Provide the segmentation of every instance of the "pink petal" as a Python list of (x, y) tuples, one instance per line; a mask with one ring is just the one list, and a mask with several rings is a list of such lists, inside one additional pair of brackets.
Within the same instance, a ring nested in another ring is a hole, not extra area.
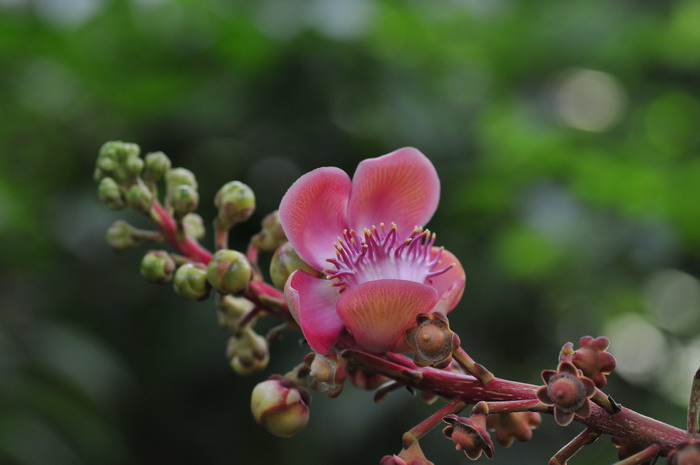
[(307, 341), (314, 351), (326, 355), (338, 339), (343, 328), (343, 324), (335, 310), (338, 297), (336, 288), (331, 287), (329, 280), (316, 278), (298, 269), (289, 278), (285, 286), (285, 296), (289, 306), (290, 312), (301, 328)]
[(397, 224), (399, 231), (399, 242), (408, 237), (415, 226), (423, 226), (430, 220), (438, 205), (440, 190), (440, 183), (435, 169), (429, 159), (416, 149), (408, 147), (400, 149), (380, 157), (362, 161), (354, 174), (352, 192), (348, 212), (351, 226), (358, 231), (382, 223), (389, 225), (393, 222)]
[(426, 313), (434, 304), (438, 296), (434, 289), (421, 283), (410, 281), (391, 279), (370, 281), (347, 289), (341, 296), (337, 304), (338, 315), (360, 345), (369, 350), (383, 352), (392, 350), (403, 337), (406, 330), (416, 324), (416, 316), (420, 313)]
[[(458, 259), (449, 251), (442, 249), (440, 261), (435, 267), (435, 271), (451, 266), (453, 267), (444, 273), (434, 277), (427, 283), (436, 289), (439, 296), (443, 296), (447, 292), (457, 283), (462, 282), (456, 285), (461, 287), (458, 290), (452, 289), (451, 293), (452, 295), (447, 311), (451, 311), (457, 304), (463, 295), (464, 285), (466, 277), (464, 269)], [(433, 257), (437, 254), (440, 248), (434, 246), (431, 253)]]
[(325, 167), (316, 169), (302, 176), (292, 185), (282, 199), (279, 210), (281, 224), (292, 246), (303, 260), (316, 269), (321, 271), (328, 266), (326, 259), (335, 257), (334, 243), (348, 225), (347, 218), (347, 209), (352, 185), (348, 175), (337, 167)]

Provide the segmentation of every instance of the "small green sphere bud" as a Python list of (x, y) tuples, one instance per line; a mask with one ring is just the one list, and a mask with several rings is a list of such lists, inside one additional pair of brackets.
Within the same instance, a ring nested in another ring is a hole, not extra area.
[(218, 227), (225, 229), (229, 229), (234, 225), (245, 221), (250, 218), (255, 209), (255, 196), (251, 188), (245, 184), (238, 181), (233, 181), (226, 184), (217, 192), (214, 202), (219, 211), (217, 219)]
[(232, 333), (238, 332), (239, 328), (238, 323), (243, 315), (250, 311), (254, 308), (255, 304), (249, 300), (243, 297), (236, 297), (229, 295), (225, 295), (219, 304), (217, 313), (219, 326)]
[(199, 201), (199, 194), (193, 187), (186, 185), (180, 185), (172, 191), (172, 193), (169, 197), (170, 204), (173, 208), (175, 216), (178, 218), (182, 218), (196, 209)]
[(127, 193), (127, 202), (130, 207), (142, 213), (148, 213), (152, 204), (152, 194), (149, 189), (139, 184), (135, 184), (130, 187)]
[(195, 191), (198, 187), (198, 184), (194, 175), (191, 171), (184, 168), (174, 168), (167, 171), (165, 178), (166, 182), (167, 194), (169, 196), (173, 195), (173, 192), (180, 186), (184, 185), (192, 187)]
[(188, 263), (179, 267), (175, 273), (173, 280), (173, 286), (176, 293), (190, 300), (204, 300), (209, 296), (210, 288), (206, 278), (206, 269), (201, 265)]
[(154, 152), (146, 155), (145, 160), (145, 168), (144, 179), (148, 182), (155, 182), (162, 178), (168, 171), (171, 167), (171, 160), (162, 152)]
[(101, 201), (110, 209), (115, 210), (123, 209), (126, 205), (118, 184), (111, 177), (104, 177), (100, 182), (98, 189), (98, 195)]
[(245, 326), (239, 334), (230, 338), (227, 348), (227, 358), (229, 359), (231, 366), (237, 374), (245, 376), (262, 371), (268, 364), (270, 359), (267, 339), (259, 335), (249, 326)]
[(259, 250), (270, 251), (274, 250), (283, 244), (287, 239), (280, 222), (279, 216), (279, 212), (276, 210), (267, 215), (262, 221), (262, 230), (252, 238), (252, 242)]
[(139, 145), (117, 141), (111, 141), (106, 143), (101, 147), (96, 164), (95, 178), (98, 180), (106, 176), (112, 177), (118, 184), (122, 185), (131, 183), (140, 173), (143, 168), (143, 162), (139, 157), (140, 150)]
[(116, 220), (113, 224), (107, 231), (106, 236), (107, 241), (112, 248), (117, 251), (124, 251), (136, 245), (138, 241), (133, 234), (134, 228), (126, 222), (122, 220)]
[(253, 389), (251, 400), (251, 410), (255, 421), (272, 434), (279, 437), (291, 437), (302, 431), (308, 422), (310, 413), (308, 394), (304, 395), (299, 389), (295, 388), (289, 380), (280, 380), (272, 379), (260, 383)]
[(236, 294), (246, 289), (251, 278), (252, 272), (252, 268), (246, 257), (242, 253), (232, 250), (224, 249), (216, 252), (209, 263), (207, 269), (207, 277), (211, 285), (219, 291), (226, 294)]
[(164, 284), (171, 280), (176, 267), (175, 263), (169, 254), (164, 251), (149, 251), (143, 258), (140, 265), (140, 271), (143, 277), (147, 279), (148, 281), (160, 284)]
[(198, 240), (203, 238), (205, 234), (205, 228), (201, 216), (195, 213), (186, 214), (182, 220), (185, 233), (187, 236)]
[(273, 284), (278, 288), (283, 289), (288, 278), (296, 270), (300, 269), (314, 276), (320, 276), (320, 273), (314, 269), (300, 258), (289, 242), (287, 242), (278, 248), (274, 254), (270, 266), (270, 273)]

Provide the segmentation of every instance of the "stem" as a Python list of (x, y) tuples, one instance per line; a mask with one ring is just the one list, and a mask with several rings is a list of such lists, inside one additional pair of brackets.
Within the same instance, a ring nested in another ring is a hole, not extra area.
[(186, 237), (179, 239), (177, 232), (178, 228), (176, 223), (172, 216), (167, 212), (157, 199), (154, 199), (150, 213), (151, 220), (156, 224), (168, 243), (177, 250), (192, 260), (207, 265), (211, 259), (212, 254), (192, 238)]
[(568, 460), (578, 452), (585, 446), (591, 444), (601, 436), (602, 434), (589, 428), (587, 428), (567, 444), (549, 460), (549, 465), (566, 465)]
[(483, 383), (481, 384), (486, 384), (494, 378), (494, 375), (484, 367), (476, 362), (460, 347), (453, 352), (453, 358), (468, 372)]
[(256, 246), (251, 241), (247, 248), (246, 255), (253, 269), (254, 279), (259, 280), (263, 279), (262, 273), (258, 264), (258, 250)]
[(653, 458), (654, 458), (661, 452), (662, 448), (659, 444), (653, 444), (645, 449), (623, 460), (615, 463), (614, 465), (640, 465)]
[(151, 231), (138, 229), (134, 228), (131, 234), (135, 239), (143, 241), (158, 242), (162, 242), (166, 239), (160, 232), (156, 231)]
[(266, 310), (259, 306), (255, 306), (241, 316), (237, 323), (238, 328), (242, 328), (247, 325), (251, 323), (251, 322), (260, 312)]
[(688, 416), (687, 429), (690, 434), (694, 436), (698, 434), (698, 411), (700, 400), (700, 367), (694, 375), (691, 387), (691, 391), (688, 408)]
[(472, 408), (472, 414), (488, 414), (507, 413), (529, 411), (547, 413), (550, 411), (550, 407), (542, 403), (536, 399), (528, 399), (524, 400), (506, 401), (490, 402), (480, 401)]
[(467, 404), (460, 401), (456, 400), (449, 403), (417, 425), (403, 435), (403, 448), (407, 449), (410, 445), (419, 440), (441, 422), (443, 418), (447, 415), (460, 412), (466, 408)]
[(390, 380), (378, 387), (374, 394), (373, 401), (376, 403), (382, 402), (390, 393), (399, 389), (404, 385), (394, 380)]
[(228, 249), (228, 229), (220, 228), (217, 221), (214, 222), (215, 236), (215, 249), (217, 250)]
[(594, 395), (591, 400), (609, 412), (609, 413), (614, 414), (619, 411), (613, 405), (607, 395), (599, 389), (597, 387)]

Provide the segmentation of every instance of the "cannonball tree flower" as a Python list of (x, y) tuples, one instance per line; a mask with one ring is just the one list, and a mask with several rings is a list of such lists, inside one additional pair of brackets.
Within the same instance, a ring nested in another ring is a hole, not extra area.
[(409, 350), (404, 341), (404, 332), (414, 325), (418, 314), (439, 311), (446, 313), (454, 308), (461, 297), (465, 281), (465, 272), (456, 257), (442, 248), (434, 247), (435, 235), (422, 228), (435, 212), (439, 201), (440, 185), (434, 165), (415, 148), (402, 148), (386, 155), (360, 162), (352, 180), (342, 169), (334, 167), (319, 168), (304, 175), (292, 185), (281, 201), (280, 220), (287, 237), (299, 256), (313, 268), (326, 276), (320, 278), (297, 269), (286, 282), (285, 293), (291, 312), (315, 352), (326, 354), (346, 329), (363, 348), (378, 352)]

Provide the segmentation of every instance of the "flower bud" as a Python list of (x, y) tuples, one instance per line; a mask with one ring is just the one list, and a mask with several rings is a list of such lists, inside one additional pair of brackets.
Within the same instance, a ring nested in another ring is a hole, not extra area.
[(105, 177), (112, 177), (119, 185), (129, 184), (138, 176), (143, 168), (143, 162), (139, 157), (140, 150), (139, 145), (117, 141), (111, 141), (104, 143), (100, 150), (96, 164), (95, 179), (100, 180)]
[(267, 340), (263, 337), (259, 335), (249, 326), (245, 326), (238, 334), (229, 338), (229, 342), (227, 348), (227, 356), (233, 369), (237, 374), (245, 376), (258, 372), (264, 369), (269, 362), (269, 352)]
[(190, 300), (204, 300), (209, 296), (210, 288), (206, 278), (206, 270), (203, 265), (188, 263), (179, 267), (175, 273), (173, 281), (173, 286), (176, 293)]
[(229, 229), (236, 224), (246, 221), (252, 214), (255, 209), (255, 197), (251, 188), (245, 184), (238, 181), (233, 181), (224, 185), (217, 193), (214, 200), (215, 205), (219, 210), (217, 219), (218, 227), (222, 229)]
[(140, 271), (143, 277), (149, 281), (154, 283), (163, 284), (171, 280), (176, 267), (175, 263), (169, 254), (164, 251), (150, 251), (145, 254), (140, 264)]
[(98, 189), (98, 195), (101, 201), (109, 208), (113, 210), (119, 210), (125, 208), (125, 202), (119, 186), (113, 178), (105, 177), (101, 179)]
[(178, 187), (184, 185), (189, 186), (196, 190), (198, 186), (195, 176), (191, 171), (184, 168), (175, 168), (167, 171), (165, 176), (167, 196), (170, 197)]
[(227, 295), (222, 298), (218, 308), (218, 314), (217, 312), (219, 326), (230, 332), (234, 333), (239, 330), (238, 322), (242, 316), (254, 308), (255, 304), (244, 297), (236, 297), (229, 295)]
[(174, 213), (177, 218), (181, 218), (193, 211), (197, 208), (199, 200), (199, 194), (193, 187), (186, 185), (180, 185), (174, 189), (168, 198), (171, 206), (173, 207)]
[(279, 216), (279, 212), (276, 210), (267, 215), (262, 221), (262, 230), (252, 238), (253, 245), (261, 250), (267, 251), (271, 251), (285, 243), (287, 239), (280, 222)]
[(152, 203), (152, 195), (149, 189), (139, 184), (135, 184), (130, 187), (127, 193), (127, 202), (130, 207), (142, 213), (149, 213)]
[(145, 160), (145, 166), (144, 179), (148, 182), (155, 182), (162, 178), (168, 171), (171, 167), (171, 160), (162, 152), (153, 152), (146, 155)]
[(270, 266), (270, 274), (273, 284), (278, 288), (283, 289), (288, 278), (296, 270), (300, 269), (313, 276), (320, 276), (319, 272), (314, 269), (300, 258), (296, 252), (288, 241), (278, 248), (274, 254)]
[(486, 415), (482, 414), (475, 414), (467, 418), (451, 414), (442, 419), (450, 425), (444, 428), (443, 433), (445, 436), (453, 441), (457, 450), (463, 450), (469, 459), (474, 460), (479, 458), (483, 452), (489, 459), (493, 457), (494, 448), (492, 440), (486, 428)]
[(253, 390), (251, 398), (251, 408), (253, 416), (256, 422), (272, 434), (279, 437), (291, 437), (299, 433), (308, 423), (310, 410), (308, 393), (304, 393), (293, 386), (289, 380), (284, 379), (280, 380), (269, 380), (259, 383)]
[(195, 213), (188, 213), (182, 220), (183, 226), (186, 236), (193, 238), (198, 240), (203, 238), (205, 234), (205, 228), (201, 216)]
[(311, 386), (313, 390), (320, 392), (328, 392), (329, 397), (334, 398), (338, 396), (343, 390), (346, 377), (346, 371), (344, 361), (339, 357), (335, 351), (331, 351), (326, 356), (315, 353), (311, 353), (306, 356), (304, 360), (305, 365), (309, 368), (310, 374), (314, 379)]
[(251, 278), (252, 274), (252, 268), (246, 257), (242, 253), (232, 250), (224, 249), (216, 252), (209, 263), (207, 269), (207, 278), (210, 284), (219, 291), (226, 294), (236, 294), (246, 289)]
[(106, 236), (106, 240), (113, 249), (117, 251), (124, 251), (136, 245), (138, 241), (133, 234), (134, 228), (123, 220), (116, 220), (107, 231)]

